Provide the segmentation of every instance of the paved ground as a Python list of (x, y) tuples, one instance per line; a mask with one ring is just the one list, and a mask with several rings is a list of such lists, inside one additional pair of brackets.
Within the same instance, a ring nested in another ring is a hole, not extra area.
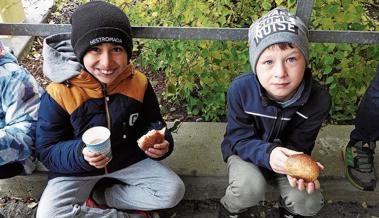
[[(321, 211), (315, 218), (379, 218), (379, 205), (367, 205), (364, 203), (332, 202), (328, 202)], [(217, 200), (209, 200), (207, 201), (184, 201), (176, 207), (170, 210), (160, 211), (161, 218), (217, 218)], [(8, 203), (4, 204), (0, 203), (0, 213), (2, 214), (7, 218), (27, 218), (32, 217), (33, 212), (36, 208), (28, 208), (35, 206), (33, 203), (23, 203), (14, 199), (12, 200), (8, 199)], [(260, 217), (273, 218), (278, 217), (278, 207), (275, 201), (270, 203), (266, 203), (266, 206), (259, 207), (258, 216), (251, 216), (254, 217)]]
[[(368, 206), (355, 203), (337, 202), (333, 203), (331, 202), (326, 204), (322, 211), (314, 218), (379, 218), (379, 205), (372, 205)], [(217, 207), (216, 201), (198, 202), (188, 202), (188, 201), (181, 204), (175, 208), (170, 210), (169, 213), (160, 213), (165, 217), (170, 218), (174, 217), (181, 218), (217, 218)], [(260, 207), (259, 210), (258, 216), (251, 216), (254, 217), (261, 217), (274, 218), (278, 217), (278, 206), (274, 201), (273, 203), (269, 203), (269, 205)]]

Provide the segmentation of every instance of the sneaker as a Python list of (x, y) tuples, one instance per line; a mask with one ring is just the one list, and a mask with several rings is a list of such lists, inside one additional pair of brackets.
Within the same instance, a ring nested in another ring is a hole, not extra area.
[(279, 217), (282, 218), (302, 218), (305, 217), (300, 215), (294, 214), (293, 214), (287, 210), (287, 209), (283, 207), (279, 207)]
[(104, 178), (100, 180), (99, 180), (94, 187), (91, 192), (89, 197), (88, 198), (85, 202), (85, 205), (90, 208), (94, 208), (107, 209), (111, 208), (106, 204), (104, 192), (105, 192), (105, 189), (115, 184), (119, 183), (121, 182), (117, 180), (112, 178)]
[(256, 218), (261, 217), (258, 213), (256, 208), (254, 207), (250, 208), (243, 212), (239, 213), (232, 213), (227, 210), (221, 203), (219, 203), (218, 218)]
[(144, 218), (160, 218), (159, 214), (157, 212), (147, 211), (142, 211), (136, 210), (138, 211), (134, 211), (134, 214), (140, 214), (144, 216)]
[(89, 208), (95, 208), (103, 209), (107, 209), (111, 208), (106, 205), (100, 204), (98, 204), (90, 195), (90, 198), (89, 196), (85, 202), (85, 206)]
[(0, 166), (0, 170), (1, 174), (0, 175), (0, 179), (7, 179), (18, 175), (22, 173), (24, 168), (20, 162), (13, 162), (11, 163), (10, 163), (3, 165)]
[(361, 141), (357, 142), (350, 141), (346, 146), (341, 152), (341, 157), (344, 162), (345, 168), (345, 175), (348, 180), (352, 185), (361, 190), (368, 191), (373, 191), (376, 186), (376, 179), (374, 165), (373, 161), (374, 159), (375, 142), (365, 143)]

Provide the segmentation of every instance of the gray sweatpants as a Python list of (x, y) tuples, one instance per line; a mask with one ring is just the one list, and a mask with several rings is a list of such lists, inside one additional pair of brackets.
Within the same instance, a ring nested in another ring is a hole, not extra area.
[(233, 155), (228, 158), (227, 166), (229, 177), (229, 184), (224, 195), (220, 201), (229, 212), (234, 213), (242, 212), (248, 208), (259, 204), (259, 202), (265, 200), (266, 186), (268, 182), (272, 183), (278, 188), (285, 208), (292, 213), (304, 216), (312, 216), (317, 214), (323, 206), (324, 202), (323, 197), (319, 189), (309, 195), (306, 191), (300, 191), (296, 188), (292, 188), (289, 184), (287, 177), (278, 174), (273, 181), (266, 181), (266, 179), (259, 168), (253, 164), (245, 161), (236, 155)]
[(125, 184), (117, 184), (105, 189), (105, 199), (108, 206), (115, 208), (129, 210), (146, 210), (146, 211), (159, 209), (170, 208), (178, 204), (184, 195), (185, 187), (181, 179), (171, 170), (158, 161), (147, 158), (124, 169), (104, 175), (85, 177), (59, 177), (49, 180), (48, 184), (41, 197), (37, 211), (37, 218), (61, 218), (65, 217), (69, 218), (78, 217), (100, 217), (104, 218), (117, 217), (140, 217), (138, 216), (131, 216), (124, 212), (113, 209), (107, 209), (89, 208), (85, 207), (84, 202), (89, 196), (92, 189), (101, 178), (115, 178)]

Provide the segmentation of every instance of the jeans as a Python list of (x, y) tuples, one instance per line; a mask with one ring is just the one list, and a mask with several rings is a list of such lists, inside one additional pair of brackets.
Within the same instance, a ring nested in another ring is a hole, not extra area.
[[(41, 197), (37, 211), (37, 218), (90, 217), (100, 217), (104, 218), (117, 217), (133, 217), (124, 212), (113, 208), (124, 210), (154, 210), (174, 207), (181, 200), (184, 195), (184, 184), (180, 178), (171, 170), (166, 167), (158, 161), (147, 158), (124, 169), (104, 175), (85, 177), (59, 177), (49, 180), (48, 184)], [(94, 186), (101, 178), (113, 178), (119, 180), (123, 184), (116, 184), (105, 190), (105, 199), (108, 206), (112, 208), (103, 210), (96, 208), (89, 208), (85, 207), (84, 202), (89, 196)]]
[(309, 194), (305, 191), (300, 191), (296, 188), (292, 188), (289, 184), (287, 177), (282, 175), (277, 174), (273, 179), (273, 181), (266, 180), (265, 176), (258, 167), (251, 163), (243, 160), (238, 155), (233, 155), (228, 158), (227, 164), (229, 177), (229, 184), (224, 195), (220, 201), (223, 206), (231, 213), (238, 213), (242, 212), (248, 208), (259, 204), (259, 202), (265, 200), (266, 186), (268, 182), (271, 183), (279, 189), (280, 195), (283, 200), (282, 203), (285, 208), (292, 213), (298, 214), (304, 216), (314, 216), (320, 211), (324, 203), (323, 197), (319, 189), (315, 190), (312, 194)]
[(373, 142), (377, 141), (379, 138), (379, 64), (376, 70), (376, 74), (370, 85), (366, 91), (359, 105), (355, 121), (355, 129), (351, 132), (350, 139), (354, 141), (358, 141)]

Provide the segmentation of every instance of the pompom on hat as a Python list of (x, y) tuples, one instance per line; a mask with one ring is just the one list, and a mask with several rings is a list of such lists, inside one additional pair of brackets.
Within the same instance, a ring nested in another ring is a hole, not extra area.
[(249, 51), (249, 58), (252, 69), (255, 74), (256, 70), (256, 65), (259, 58), (263, 51), (268, 47), (274, 44), (283, 43), (290, 43), (299, 48), (303, 55), (307, 64), (309, 63), (309, 54), (308, 47), (309, 49), (308, 34), (308, 28), (298, 16), (293, 15), (289, 13), (287, 9), (281, 8), (277, 8), (270, 11), (252, 24), (249, 29), (248, 35)]
[(133, 46), (131, 28), (129, 20), (126, 14), (119, 8), (111, 4), (101, 1), (93, 1), (88, 3), (87, 3), (80, 6), (74, 11), (70, 19), (71, 27), (72, 25), (71, 40), (75, 55), (77, 56), (79, 62), (83, 64), (83, 58), (88, 49), (91, 47), (101, 43), (113, 43), (118, 44), (124, 47), (127, 53), (129, 59), (131, 58)]

